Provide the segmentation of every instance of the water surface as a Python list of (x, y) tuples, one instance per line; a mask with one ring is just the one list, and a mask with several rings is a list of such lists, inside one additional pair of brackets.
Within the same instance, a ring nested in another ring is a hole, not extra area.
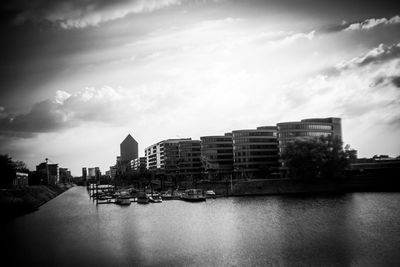
[(39, 211), (20, 217), (2, 227), (3, 235), (7, 248), (5, 258), (11, 258), (17, 264), (43, 266), (226, 266), (400, 266), (400, 193), (357, 193), (329, 196), (317, 196), (313, 197), (295, 196), (236, 197), (215, 199), (200, 203), (191, 203), (180, 201), (167, 201), (145, 205), (133, 203), (129, 206), (120, 206), (112, 204), (97, 205), (90, 199), (84, 187), (74, 187), (41, 207)]

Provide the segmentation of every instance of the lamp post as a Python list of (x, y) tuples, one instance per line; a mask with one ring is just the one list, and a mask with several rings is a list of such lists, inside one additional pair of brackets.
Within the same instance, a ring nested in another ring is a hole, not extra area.
[(46, 167), (47, 179), (47, 184), (49, 184), (49, 173), (48, 162), (48, 158), (45, 159), (46, 163)]

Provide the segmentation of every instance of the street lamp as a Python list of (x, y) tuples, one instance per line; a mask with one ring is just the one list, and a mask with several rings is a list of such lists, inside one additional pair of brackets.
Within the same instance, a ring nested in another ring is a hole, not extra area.
[(48, 162), (48, 158), (45, 159), (46, 163), (46, 167), (47, 179), (47, 184), (49, 184), (49, 173)]

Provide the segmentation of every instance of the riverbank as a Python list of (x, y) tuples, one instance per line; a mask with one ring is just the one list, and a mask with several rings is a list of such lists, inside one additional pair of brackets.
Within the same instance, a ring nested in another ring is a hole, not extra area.
[(42, 205), (60, 194), (64, 192), (73, 186), (72, 184), (60, 184), (56, 185), (41, 185), (29, 186), (25, 188), (17, 189), (0, 189), (0, 209), (3, 215), (7, 218), (14, 217), (28, 213), (36, 210)]
[(400, 180), (395, 177), (388, 177), (376, 176), (374, 177), (353, 177), (337, 181), (314, 181), (316, 180), (307, 181), (295, 179), (263, 179), (253, 180), (231, 181), (201, 182), (197, 184), (197, 188), (205, 190), (213, 190), (218, 195), (240, 196), (263, 195), (299, 194), (332, 193), (361, 192), (400, 192)]

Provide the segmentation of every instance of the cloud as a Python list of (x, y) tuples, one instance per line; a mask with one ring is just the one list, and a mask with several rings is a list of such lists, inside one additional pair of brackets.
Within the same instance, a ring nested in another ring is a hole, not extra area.
[(312, 40), (314, 38), (315, 32), (314, 30), (308, 33), (297, 33), (287, 36), (281, 40), (276, 43), (283, 44), (290, 44), (302, 39), (308, 40)]
[(374, 81), (371, 85), (371, 87), (376, 87), (378, 86), (391, 84), (398, 88), (400, 88), (400, 75), (398, 76), (382, 76), (376, 77)]
[(393, 76), (395, 77), (391, 77), (391, 81), (393, 84), (394, 85), (398, 88), (400, 88), (400, 76)]
[(266, 43), (272, 45), (272, 46), (287, 45), (297, 42), (301, 40), (306, 40), (310, 41), (314, 39), (316, 31), (314, 30), (308, 33), (296, 32), (298, 33), (282, 31), (265, 32), (257, 33), (256, 35), (249, 38), (249, 41), (252, 41), (256, 43), (262, 44)]
[(370, 30), (379, 27), (391, 25), (395, 25), (400, 24), (400, 16), (396, 15), (391, 18), (377, 18), (379, 19), (374, 18), (370, 18), (363, 21), (349, 22), (348, 22), (344, 20), (339, 24), (328, 25), (323, 27), (318, 31), (322, 32), (327, 33), (332, 33), (346, 31), (346, 32), (355, 31)]
[(400, 58), (400, 43), (388, 46), (384, 44), (380, 44), (379, 46), (372, 49), (362, 56), (356, 57), (348, 61), (343, 61), (336, 65), (337, 69), (345, 69), (355, 67), (361, 67), (372, 64), (377, 64), (381, 63), (395, 59)]
[[(324, 75), (317, 75), (304, 81), (293, 82), (284, 86), (282, 90), (285, 93), (280, 104), (295, 114), (302, 114), (303, 117), (312, 116), (312, 114), (324, 114), (328, 116), (336, 115), (350, 121), (361, 121), (365, 127), (373, 127), (374, 124), (383, 124), (397, 126), (394, 122), (398, 121), (398, 114), (400, 114), (400, 90), (400, 73), (399, 69), (400, 63), (400, 58), (399, 54), (400, 44), (397, 44), (389, 46), (382, 44), (365, 54), (348, 61), (344, 61), (333, 68), (335, 72), (324, 73)], [(400, 130), (398, 127), (396, 131)]]
[(16, 115), (17, 116), (10, 115), (0, 120), (0, 131), (23, 132), (48, 132), (61, 127), (66, 123), (66, 119), (63, 113), (57, 108), (57, 104), (49, 100), (46, 100), (35, 104), (29, 113)]
[(369, 30), (376, 27), (380, 26), (398, 24), (400, 23), (400, 16), (396, 15), (389, 19), (385, 18), (377, 18), (379, 19), (373, 18), (367, 19), (361, 22), (358, 22), (350, 24), (345, 28), (344, 29), (345, 31), (360, 30)]
[(61, 0), (39, 0), (37, 1), (16, 1), (12, 6), (7, 8), (14, 10), (17, 15), (14, 19), (15, 24), (20, 24), (29, 21), (39, 22), (46, 21), (56, 24), (65, 29), (78, 28), (84, 28), (90, 26), (96, 26), (102, 23), (122, 18), (132, 13), (141, 13), (150, 12), (173, 5), (178, 5), (182, 2), (179, 0), (119, 0), (115, 1), (101, 0), (88, 0), (84, 1), (70, 0), (63, 1)]
[(17, 136), (24, 133), (29, 137), (34, 133), (56, 132), (64, 129), (78, 126), (87, 123), (100, 123), (113, 125), (117, 125), (127, 120), (139, 119), (141, 114), (145, 114), (149, 115), (153, 113), (161, 112), (168, 106), (164, 103), (170, 103), (165, 100), (174, 97), (175, 101), (174, 104), (179, 103), (179, 97), (169, 90), (164, 92), (162, 87), (156, 85), (152, 88), (139, 88), (136, 90), (131, 90), (119, 88), (115, 89), (111, 87), (107, 86), (97, 89), (88, 87), (73, 94), (63, 91), (57, 91), (54, 97), (34, 104), (32, 108), (28, 113), (22, 114), (7, 114), (6, 110), (0, 111), (0, 135), (11, 136)]

